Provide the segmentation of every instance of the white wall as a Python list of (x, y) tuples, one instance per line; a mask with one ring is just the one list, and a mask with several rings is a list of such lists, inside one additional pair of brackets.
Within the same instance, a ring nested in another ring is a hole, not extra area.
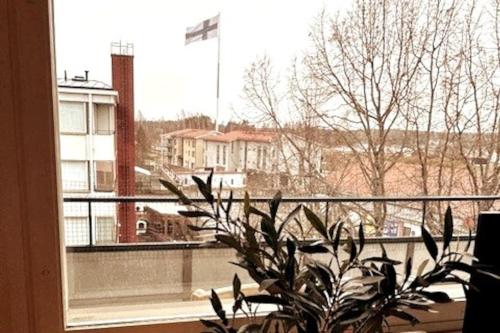
[(113, 161), (116, 159), (115, 152), (115, 142), (114, 135), (97, 135), (93, 134), (93, 144), (92, 148), (93, 152), (92, 157), (94, 160), (98, 160)]
[(87, 135), (60, 135), (60, 146), (61, 160), (80, 160), (80, 161), (89, 159), (87, 147)]
[[(244, 188), (246, 185), (246, 173), (238, 172), (226, 172), (222, 173), (214, 173), (212, 180), (213, 187), (218, 187), (222, 179), (223, 187), (224, 189), (235, 188)], [(196, 185), (192, 178), (192, 174), (204, 180), (210, 175), (206, 172), (197, 173), (195, 172), (193, 173), (185, 173), (177, 174), (181, 184), (183, 187), (192, 186)]]
[[(230, 156), (230, 144), (223, 142), (210, 141), (206, 141), (205, 152), (205, 167), (215, 167), (217, 166), (222, 167), (226, 170), (228, 169)], [(226, 159), (224, 164), (223, 149), (224, 145), (226, 148)], [(217, 163), (217, 149), (219, 149), (219, 163)]]

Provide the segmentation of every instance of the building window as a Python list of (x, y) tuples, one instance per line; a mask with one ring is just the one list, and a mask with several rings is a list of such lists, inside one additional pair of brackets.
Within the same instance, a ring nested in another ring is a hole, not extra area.
[(216, 164), (220, 164), (220, 147), (218, 144), (216, 147)]
[(263, 149), (262, 168), (265, 169), (266, 169), (267, 163), (266, 164), (267, 156), (267, 148), (264, 147)]
[(223, 155), (222, 153), (223, 159), (223, 165), (226, 165), (226, 148), (228, 147), (224, 146), (223, 147)]
[(114, 191), (114, 163), (111, 161), (95, 161), (95, 191)]
[(115, 129), (114, 109), (111, 105), (103, 104), (94, 104), (94, 134), (103, 134), (105, 135), (114, 133)]
[(95, 220), (96, 226), (96, 232), (95, 239), (97, 244), (116, 243), (116, 229), (115, 218), (111, 216), (96, 216)]
[(260, 167), (261, 163), (261, 149), (260, 146), (257, 150), (257, 163), (256, 161), (257, 167)]
[(63, 192), (89, 192), (89, 182), (88, 161), (61, 161), (61, 169)]
[(145, 234), (147, 230), (147, 222), (142, 220), (138, 220), (136, 224), (136, 234), (139, 235)]
[(86, 104), (81, 102), (60, 102), (59, 109), (59, 124), (61, 133), (82, 134), (87, 134), (87, 128)]

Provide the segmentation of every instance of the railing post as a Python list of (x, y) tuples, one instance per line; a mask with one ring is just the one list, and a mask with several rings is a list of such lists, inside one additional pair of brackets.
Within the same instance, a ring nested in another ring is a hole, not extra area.
[(89, 230), (89, 247), (92, 247), (93, 245), (92, 238), (93, 240), (92, 215), (92, 204), (90, 200), (88, 202), (88, 212)]

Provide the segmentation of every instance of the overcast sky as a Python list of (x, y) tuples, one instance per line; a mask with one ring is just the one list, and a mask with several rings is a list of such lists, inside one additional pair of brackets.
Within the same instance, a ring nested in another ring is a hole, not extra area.
[(217, 38), (184, 46), (184, 36), (186, 28), (221, 12), (221, 79), (221, 121), (237, 120), (232, 114), (232, 108), (241, 110), (244, 104), (241, 99), (242, 79), (245, 68), (260, 55), (268, 54), (280, 70), (285, 70), (294, 56), (299, 56), (307, 46), (309, 25), (325, 5), (329, 11), (343, 10), (351, 0), (337, 1), (313, 0), (190, 0), (176, 1), (154, 0), (55, 0), (55, 24), (57, 73), (60, 78), (66, 69), (69, 76), (82, 75), (84, 70), (90, 70), (90, 78), (111, 83), (110, 42), (115, 41), (132, 42), (135, 47), (135, 109), (149, 119), (176, 119), (183, 109), (187, 114), (204, 113), (214, 118), (216, 103)]

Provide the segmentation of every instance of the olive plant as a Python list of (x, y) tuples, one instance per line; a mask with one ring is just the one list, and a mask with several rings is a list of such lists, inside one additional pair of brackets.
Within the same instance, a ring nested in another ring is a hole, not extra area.
[[(482, 273), (498, 278), (478, 265), (466, 263), (471, 240), (471, 233), (462, 252), (454, 250), (450, 246), (453, 236), (453, 220), (451, 208), (447, 209), (444, 219), (443, 243), (440, 251), (435, 241), (422, 222), (421, 233), (430, 258), (416, 265), (410, 256), (404, 263), (390, 258), (382, 244), (380, 256), (362, 257), (366, 241), (362, 222), (354, 233), (343, 221), (329, 224), (307, 207), (300, 204), (286, 214), (278, 214), (282, 197), (279, 191), (269, 202), (266, 211), (256, 208), (247, 192), (244, 197), (242, 217), (233, 213), (234, 201), (232, 191), (226, 200), (221, 200), (221, 190), (213, 193), (211, 173), (206, 182), (193, 175), (194, 180), (205, 201), (202, 206), (194, 202), (173, 184), (166, 181), (161, 182), (190, 209), (179, 211), (181, 216), (200, 219), (203, 223), (189, 226), (193, 231), (212, 231), (217, 241), (235, 250), (237, 259), (233, 264), (242, 268), (260, 286), (261, 294), (244, 295), (238, 275), (234, 275), (232, 317), (228, 317), (216, 292), (212, 289), (210, 301), (219, 320), (200, 320), (209, 331), (218, 333), (255, 332), (290, 332), (307, 333), (323, 332), (339, 333), (349, 329), (356, 333), (380, 333), (387, 324), (387, 318), (391, 316), (399, 318), (414, 325), (420, 322), (412, 310), (432, 312), (432, 304), (451, 302), (449, 295), (442, 291), (428, 291), (429, 286), (445, 282), (453, 282), (463, 286), (464, 290), (474, 288), (464, 276), (473, 273)], [(319, 237), (317, 241), (307, 242), (286, 231), (287, 224), (299, 222), (295, 217), (302, 211)], [(256, 320), (256, 308), (261, 304), (269, 304), (274, 308), (262, 320)], [(235, 328), (235, 318), (240, 314), (248, 318), (247, 324)], [(404, 265), (403, 274), (396, 274), (396, 265)], [(321, 254), (322, 260), (315, 258), (314, 254)], [(257, 219), (258, 223), (250, 222)]]

